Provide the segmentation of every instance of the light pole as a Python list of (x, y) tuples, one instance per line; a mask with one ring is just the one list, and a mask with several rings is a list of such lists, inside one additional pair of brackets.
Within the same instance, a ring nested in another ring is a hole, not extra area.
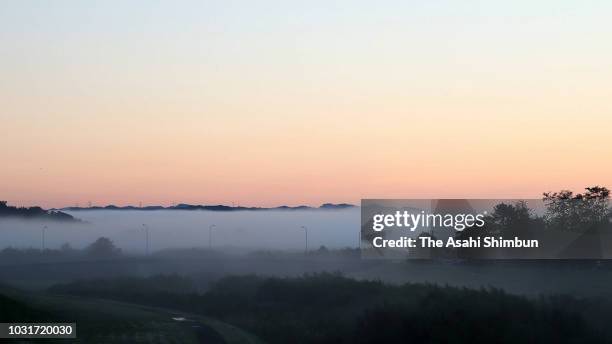
[(305, 254), (309, 253), (308, 252), (308, 228), (305, 226), (301, 226), (302, 230), (303, 228), (305, 232)]
[(41, 231), (41, 243), (42, 251), (46, 250), (45, 249), (45, 234), (47, 227), (47, 225), (44, 225)]
[(215, 224), (211, 224), (209, 227), (209, 239), (208, 243), (209, 249), (210, 251), (212, 248), (212, 228), (217, 226)]
[(147, 225), (146, 224), (142, 224), (142, 228), (145, 233), (145, 241), (146, 246), (145, 255), (148, 256), (149, 254), (149, 229)]

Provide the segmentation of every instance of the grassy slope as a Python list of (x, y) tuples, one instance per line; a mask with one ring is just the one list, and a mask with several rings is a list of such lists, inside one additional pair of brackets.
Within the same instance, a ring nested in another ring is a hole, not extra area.
[[(70, 322), (77, 321), (77, 340), (69, 341), (63, 339), (62, 343), (70, 342), (75, 343), (197, 343), (201, 342), (214, 343), (262, 343), (257, 338), (231, 325), (211, 319), (166, 309), (149, 307), (107, 300), (31, 293), (26, 294), (15, 289), (5, 288), (0, 288), (0, 294), (27, 305), (28, 309), (43, 310), (53, 317), (47, 321), (63, 321)], [(190, 320), (185, 322), (174, 321), (171, 317), (183, 317)]]

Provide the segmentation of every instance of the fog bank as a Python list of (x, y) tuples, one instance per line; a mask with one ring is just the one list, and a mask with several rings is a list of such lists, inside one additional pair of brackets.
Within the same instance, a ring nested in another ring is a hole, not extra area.
[(329, 248), (357, 247), (360, 223), (359, 208), (340, 210), (306, 210), (232, 211), (226, 212), (197, 210), (193, 211), (169, 210), (144, 211), (118, 210), (87, 210), (66, 212), (86, 222), (77, 224), (61, 222), (29, 220), (0, 220), (0, 247), (37, 248), (42, 247), (42, 233), (45, 226), (45, 248), (59, 248), (63, 243), (68, 243), (75, 248), (82, 248), (102, 236), (109, 237), (119, 247), (128, 252), (141, 253), (145, 251), (145, 234), (143, 223), (149, 230), (151, 251), (170, 248), (209, 247), (209, 226), (214, 225), (212, 233), (212, 243), (214, 248), (226, 248), (300, 250), (305, 248), (305, 233), (301, 226), (305, 226), (308, 231), (308, 247), (313, 249), (323, 245)]

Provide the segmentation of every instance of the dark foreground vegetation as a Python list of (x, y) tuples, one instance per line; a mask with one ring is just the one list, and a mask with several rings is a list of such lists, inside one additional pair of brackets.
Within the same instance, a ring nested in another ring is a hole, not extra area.
[(0, 295), (0, 322), (26, 322), (49, 321), (49, 314), (33, 307), (23, 302), (4, 295)]
[(158, 276), (147, 278), (127, 278), (81, 281), (56, 286), (49, 289), (52, 293), (111, 299), (177, 309), (216, 318), (249, 331), (270, 343), (377, 343), (381, 342), (452, 343), (597, 343), (611, 342), (612, 336), (605, 324), (612, 312), (597, 302), (558, 296), (533, 299), (511, 295), (496, 289), (477, 290), (421, 284), (388, 285), (377, 281), (359, 281), (336, 274), (322, 273), (296, 278), (270, 278), (254, 276), (226, 277), (213, 284), (205, 293), (197, 292), (189, 279), (177, 276)]

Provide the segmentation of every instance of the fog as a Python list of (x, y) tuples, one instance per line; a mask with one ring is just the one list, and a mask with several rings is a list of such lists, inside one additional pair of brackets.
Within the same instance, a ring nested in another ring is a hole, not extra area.
[(357, 247), (360, 223), (359, 208), (339, 210), (305, 210), (233, 211), (229, 212), (198, 210), (185, 211), (179, 210), (134, 211), (128, 210), (85, 210), (66, 212), (85, 222), (76, 224), (63, 222), (28, 220), (0, 220), (0, 247), (30, 248), (42, 248), (43, 229), (46, 225), (45, 236), (45, 248), (59, 248), (63, 243), (68, 243), (75, 248), (83, 248), (101, 236), (108, 237), (126, 252), (141, 253), (145, 251), (145, 233), (143, 223), (149, 230), (151, 251), (174, 248), (209, 247), (209, 226), (214, 225), (212, 232), (212, 244), (214, 248), (241, 249), (303, 250), (305, 246), (305, 233), (302, 225), (308, 229), (308, 249), (319, 248), (322, 244), (329, 248)]
[[(360, 224), (360, 208), (342, 210), (242, 211), (223, 212), (200, 210), (185, 211), (181, 210), (136, 211), (122, 210), (89, 210), (73, 211), (69, 213), (85, 222), (79, 223), (25, 220), (0, 220), (0, 250), (6, 247), (23, 248), (41, 248), (43, 227), (47, 226), (45, 233), (45, 248), (57, 249), (65, 242), (78, 249), (84, 248), (101, 236), (108, 237), (125, 252), (139, 257), (120, 256), (109, 259), (79, 255), (58, 257), (31, 255), (7, 257), (0, 270), (0, 280), (11, 285), (31, 289), (43, 289), (57, 283), (80, 279), (109, 278), (120, 276), (152, 276), (158, 274), (179, 274), (194, 277), (203, 288), (217, 278), (230, 275), (258, 274), (266, 276), (298, 276), (308, 273), (327, 271), (341, 272), (347, 276), (359, 279), (380, 280), (393, 284), (411, 282), (433, 283), (473, 288), (488, 286), (499, 288), (512, 293), (531, 295), (546, 293), (571, 293), (575, 295), (612, 297), (609, 286), (612, 266), (602, 263), (554, 261), (513, 261), (509, 262), (485, 261), (473, 263), (444, 260), (422, 260), (399, 261), (375, 259), (362, 259), (350, 251), (333, 254), (319, 254), (304, 255), (305, 234), (301, 226), (307, 226), (309, 250), (314, 250), (323, 245), (329, 248), (357, 247)], [(261, 249), (289, 251), (293, 252), (268, 255), (220, 254), (209, 255), (206, 250), (188, 250), (149, 257), (142, 256), (146, 247), (143, 223), (149, 228), (151, 253), (166, 249), (195, 248), (208, 248), (209, 226), (213, 224), (213, 248), (223, 253), (243, 253)]]

